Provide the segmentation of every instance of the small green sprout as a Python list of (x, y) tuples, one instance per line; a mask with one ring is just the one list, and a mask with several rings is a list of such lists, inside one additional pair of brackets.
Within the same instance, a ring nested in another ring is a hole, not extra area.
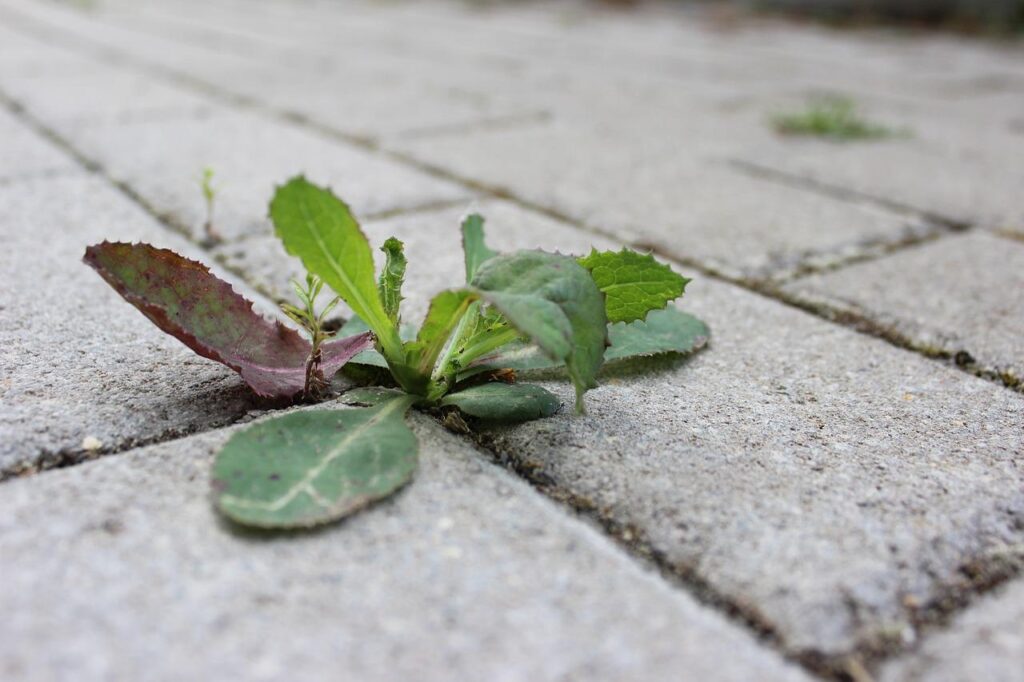
[(850, 98), (835, 96), (829, 96), (814, 99), (803, 112), (775, 116), (772, 121), (775, 128), (781, 134), (815, 136), (844, 141), (887, 138), (894, 136), (896, 132), (886, 127), (868, 122), (859, 115), (855, 104)]
[(324, 328), (325, 317), (340, 303), (340, 297), (335, 297), (317, 314), (315, 310), (315, 303), (324, 286), (324, 282), (314, 275), (307, 274), (305, 286), (293, 279), (291, 283), (300, 302), (301, 307), (286, 303), (281, 305), (283, 312), (300, 326), (310, 337), (311, 347), (306, 366), (305, 383), (302, 397), (307, 400), (319, 400), (326, 391), (328, 384), (322, 369), (323, 359), (321, 345), (335, 334)]
[(218, 191), (214, 184), (214, 173), (213, 169), (209, 167), (205, 167), (202, 172), (199, 182), (202, 195), (204, 202), (206, 214), (204, 225), (205, 242), (208, 244), (216, 244), (222, 240), (214, 226), (214, 212), (215, 202)]

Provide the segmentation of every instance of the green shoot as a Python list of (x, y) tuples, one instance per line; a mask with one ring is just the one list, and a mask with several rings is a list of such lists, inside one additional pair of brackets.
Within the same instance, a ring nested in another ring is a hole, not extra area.
[(328, 384), (322, 369), (323, 359), (321, 347), (324, 341), (332, 337), (334, 333), (324, 328), (324, 322), (327, 316), (340, 302), (340, 297), (334, 297), (318, 314), (315, 309), (315, 303), (324, 286), (324, 282), (314, 275), (307, 274), (305, 286), (294, 280), (291, 283), (302, 306), (297, 306), (287, 303), (280, 305), (286, 315), (302, 327), (310, 337), (311, 349), (306, 365), (305, 385), (302, 396), (307, 400), (318, 400), (326, 391)]
[(212, 168), (206, 167), (202, 172), (199, 183), (205, 207), (205, 214), (204, 231), (205, 241), (209, 244), (215, 244), (223, 240), (221, 238), (214, 226), (214, 212), (215, 202), (218, 191), (214, 184), (214, 172)]
[(854, 140), (877, 139), (895, 136), (896, 132), (886, 127), (868, 121), (861, 117), (854, 102), (850, 98), (830, 96), (813, 100), (803, 112), (774, 116), (773, 121), (774, 129), (783, 134), (813, 136), (845, 141)]

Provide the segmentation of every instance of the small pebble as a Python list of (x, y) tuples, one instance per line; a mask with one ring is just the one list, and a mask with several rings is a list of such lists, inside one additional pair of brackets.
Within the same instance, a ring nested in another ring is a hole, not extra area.
[(99, 450), (103, 447), (103, 443), (97, 438), (93, 436), (86, 436), (83, 440), (81, 444), (82, 449), (90, 452), (94, 452)]

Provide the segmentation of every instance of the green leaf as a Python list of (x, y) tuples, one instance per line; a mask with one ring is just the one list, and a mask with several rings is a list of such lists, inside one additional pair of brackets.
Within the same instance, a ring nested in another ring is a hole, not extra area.
[(217, 506), (222, 513), (238, 523), (265, 528), (291, 528), (308, 527), (338, 519), (393, 493), (411, 479), (417, 463), (417, 440), (402, 418), (415, 398), (402, 396), (370, 408), (298, 411), (258, 423), (233, 435), (217, 455), (213, 468), (213, 487)]
[(478, 214), (473, 213), (464, 219), (461, 226), (463, 246), (465, 258), (466, 278), (467, 283), (471, 282), (479, 267), (486, 261), (498, 255), (498, 254), (487, 247), (485, 243), (483, 227), (484, 223), (484, 218)]
[(374, 263), (369, 244), (347, 205), (326, 189), (320, 188), (299, 175), (277, 189), (270, 205), (270, 213), (276, 232), (288, 253), (298, 257), (308, 271), (318, 276), (331, 287), (368, 326), (377, 336), (386, 357), (400, 357), (401, 352), (397, 329), (384, 308), (375, 283)]
[(385, 265), (379, 276), (378, 283), (378, 292), (385, 311), (392, 324), (397, 327), (398, 323), (400, 304), (402, 297), (401, 292), (408, 260), (404, 256), (404, 244), (396, 238), (392, 237), (387, 239), (381, 249), (386, 255)]
[(537, 251), (522, 251), (514, 254), (494, 257), (483, 264), (476, 273), (471, 285), (481, 298), (498, 310), (511, 324), (551, 357), (564, 362), (576, 389), (576, 410), (582, 412), (584, 391), (596, 386), (595, 376), (602, 363), (607, 339), (605, 307), (603, 297), (589, 273), (571, 257)]
[(690, 280), (672, 271), (670, 267), (658, 262), (650, 255), (624, 249), (619, 252), (600, 252), (593, 250), (590, 255), (579, 259), (579, 263), (589, 270), (598, 287), (606, 295), (606, 312), (610, 322), (630, 322), (644, 319), (649, 311), (664, 308), (668, 302), (681, 296), (687, 284)]
[(558, 398), (540, 386), (525, 384), (487, 383), (446, 395), (441, 401), (441, 406), (455, 406), (464, 414), (484, 420), (506, 422), (521, 422), (551, 416), (558, 410), (561, 404)]
[[(150, 245), (104, 242), (87, 248), (84, 261), (98, 272), (105, 281), (163, 331), (173, 336), (201, 356), (221, 363), (239, 373), (244, 381), (260, 396), (275, 398), (291, 398), (304, 390), (306, 379), (306, 365), (312, 345), (294, 330), (255, 313), (252, 303), (234, 291), (230, 284), (213, 275), (206, 266), (169, 250), (156, 248)], [(356, 354), (373, 346), (372, 337), (363, 329), (321, 345), (323, 374), (328, 379)]]
[(693, 316), (671, 307), (661, 310), (652, 311), (645, 320), (639, 320), (626, 324), (613, 324), (609, 326), (610, 347), (606, 349), (604, 358), (606, 363), (638, 357), (651, 356), (670, 352), (675, 353), (690, 353), (705, 346), (711, 334), (705, 323)]
[(421, 374), (429, 374), (453, 329), (465, 314), (473, 298), (471, 292), (464, 290), (448, 290), (437, 294), (432, 300), (426, 316), (415, 341), (405, 344), (408, 364)]
[[(608, 328), (611, 346), (605, 350), (604, 359), (606, 364), (637, 357), (650, 356), (668, 353), (690, 353), (705, 346), (710, 335), (708, 327), (700, 319), (671, 307), (661, 310), (652, 311), (645, 320), (638, 320), (631, 323), (610, 324)], [(541, 370), (560, 367), (562, 363), (547, 356), (532, 344), (516, 342), (506, 345), (494, 353), (481, 358), (472, 364), (469, 370), (460, 375), (460, 380), (481, 372), (502, 369), (513, 369), (519, 371)]]

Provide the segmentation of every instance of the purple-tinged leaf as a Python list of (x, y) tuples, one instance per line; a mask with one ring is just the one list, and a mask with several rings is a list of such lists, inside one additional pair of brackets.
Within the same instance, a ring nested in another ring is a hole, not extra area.
[[(120, 295), (137, 308), (162, 330), (180, 340), (199, 355), (221, 363), (236, 371), (258, 395), (274, 398), (292, 398), (304, 390), (305, 369), (311, 346), (298, 332), (278, 322), (266, 319), (253, 310), (252, 303), (233, 290), (229, 284), (213, 275), (205, 265), (152, 245), (104, 242), (87, 248), (83, 260), (97, 271)], [(325, 342), (321, 347), (323, 373), (328, 379), (353, 356), (374, 346), (370, 332)]]

